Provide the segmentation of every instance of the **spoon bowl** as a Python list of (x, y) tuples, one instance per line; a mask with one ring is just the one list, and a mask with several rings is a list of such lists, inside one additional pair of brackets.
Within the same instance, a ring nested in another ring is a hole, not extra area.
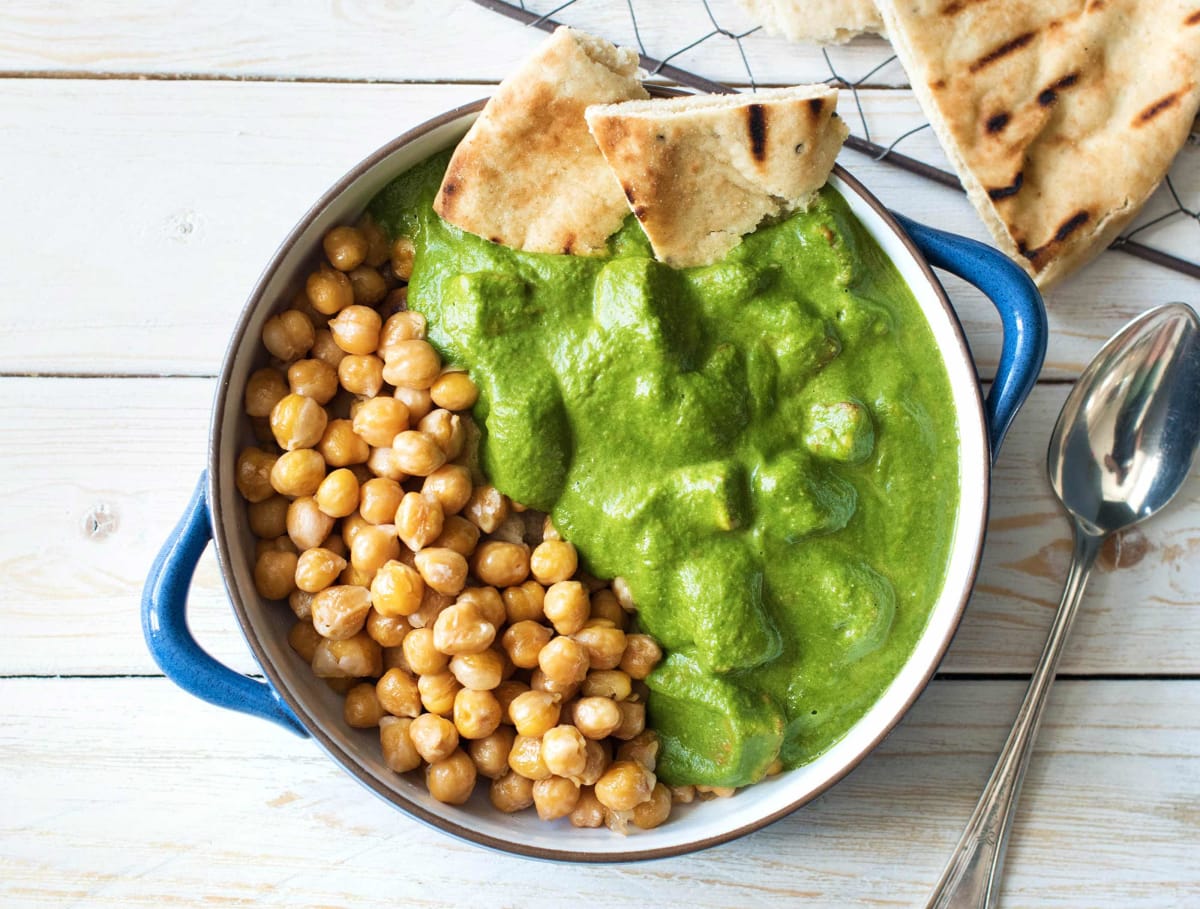
[(1091, 533), (1111, 533), (1145, 519), (1166, 505), (1182, 486), (1200, 440), (1200, 319), (1190, 307), (1176, 302), (1153, 309), (1124, 328), (1106, 344), (1083, 373), (1065, 402), (1050, 441), (1047, 463), (1051, 485), (1067, 511)]

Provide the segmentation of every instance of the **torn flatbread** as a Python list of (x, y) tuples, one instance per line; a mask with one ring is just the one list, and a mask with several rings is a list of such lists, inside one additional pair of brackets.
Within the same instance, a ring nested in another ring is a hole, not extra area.
[(781, 35), (792, 41), (826, 44), (842, 44), (863, 33), (883, 33), (883, 23), (873, 0), (739, 0), (740, 6), (770, 35)]
[(999, 246), (1045, 288), (1107, 247), (1157, 187), (1188, 135), (1200, 104), (1200, 0), (1037, 0), (879, 0), (883, 19), (915, 92), (973, 201)]
[(780, 216), (805, 206), (826, 181), (848, 130), (836, 112), (837, 90), (823, 84), (762, 91), (752, 94), (692, 96), (589, 107), (587, 122), (660, 260), (677, 267), (707, 264), (718, 260), (768, 217)]
[(525, 251), (587, 255), (604, 253), (606, 238), (618, 228), (628, 213), (623, 193), (588, 132), (584, 112), (588, 105), (649, 97), (637, 77), (637, 54), (571, 28), (561, 27), (503, 82), (452, 156), (433, 208), (447, 222), (497, 243)]

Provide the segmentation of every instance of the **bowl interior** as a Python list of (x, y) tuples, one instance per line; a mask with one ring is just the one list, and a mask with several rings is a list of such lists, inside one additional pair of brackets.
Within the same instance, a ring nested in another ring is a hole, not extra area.
[(467, 806), (446, 806), (430, 798), (419, 776), (396, 776), (380, 761), (377, 732), (352, 730), (343, 724), (341, 701), (285, 643), (294, 618), (287, 607), (259, 600), (252, 578), (253, 537), (233, 478), (237, 452), (255, 442), (241, 404), (248, 375), (267, 360), (258, 343), (264, 321), (285, 307), (312, 267), (323, 233), (336, 224), (354, 221), (384, 184), (426, 158), (458, 142), (483, 105), (481, 101), (439, 117), (394, 141), (357, 167), (314, 206), (280, 248), (249, 301), (231, 341), (216, 396), (210, 454), (210, 489), (216, 546), (231, 599), (249, 643), (269, 679), (321, 745), (366, 786), (408, 812), (451, 833), (485, 845), (536, 857), (581, 861), (618, 861), (676, 854), (727, 840), (784, 815), (834, 784), (884, 737), (916, 698), (935, 669), (955, 629), (974, 580), (986, 518), (989, 461), (982, 405), (976, 374), (959, 325), (938, 282), (883, 207), (850, 176), (839, 170), (830, 180), (899, 269), (921, 306), (946, 361), (958, 419), (962, 495), (945, 585), (912, 656), (885, 693), (840, 742), (811, 764), (747, 788), (731, 799), (677, 806), (668, 825), (622, 837), (605, 830), (569, 829), (566, 820), (548, 824), (529, 812), (509, 816), (492, 810), (482, 785)]

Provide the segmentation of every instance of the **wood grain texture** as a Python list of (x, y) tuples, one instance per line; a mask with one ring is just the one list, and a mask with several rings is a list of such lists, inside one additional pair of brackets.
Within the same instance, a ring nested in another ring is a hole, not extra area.
[[(7, 905), (64, 907), (329, 905), (560, 907), (587, 898), (618, 909), (643, 909), (647, 905), (872, 907), (920, 905), (965, 820), (1021, 697), (1021, 683), (935, 682), (894, 734), (845, 781), (808, 807), (759, 833), (693, 856), (634, 865), (564, 868), (486, 852), (421, 826), (363, 791), (313, 745), (263, 723), (196, 702), (163, 680), (0, 680), (6, 719), (0, 734), (0, 901)], [(1068, 682), (1056, 686), (1019, 810), (1007, 864), (1004, 907), (1182, 907), (1200, 900), (1200, 683)]]
[[(163, 4), (151, 0), (41, 3), (36, 0), (14, 0), (0, 20), (0, 71), (29, 72), (176, 74), (283, 79), (341, 79), (387, 81), (499, 81), (545, 36), (542, 31), (525, 27), (463, 0), (354, 0), (290, 3), (275, 0), (243, 6), (226, 4)], [(700, 0), (637, 0), (638, 31), (648, 53), (660, 58), (692, 45), (671, 62), (713, 79), (742, 83), (751, 80), (736, 42), (712, 33), (715, 29)], [(759, 32), (745, 39), (744, 48), (759, 83), (796, 83), (828, 79), (831, 71), (817, 46), (792, 44)], [(578, 0), (558, 19), (636, 49), (638, 39), (625, 2)], [(890, 48), (880, 39), (863, 39), (849, 46), (829, 50), (835, 68), (847, 78), (858, 81), (890, 56)], [(754, 26), (734, 0), (709, 0), (720, 26), (736, 34)], [(894, 63), (871, 76), (873, 84), (906, 84), (904, 71)], [(531, 9), (548, 11), (562, 4), (548, 0), (528, 4)]]
[[(0, 450), (0, 494), (10, 518), (0, 525), (0, 567), (8, 578), (3, 596), (6, 633), (0, 637), (0, 674), (112, 674), (156, 672), (140, 636), (136, 602), (151, 561), (177, 519), (204, 465), (213, 382), (200, 379), (32, 379), (0, 378), (0, 425), (6, 427), (4, 448)], [(1043, 479), (1044, 445), (1067, 390), (1062, 386), (1040, 386), (1013, 426), (997, 469), (989, 538), (976, 593), (942, 669), (954, 672), (1026, 672), (1032, 668), (1058, 600), (1070, 553), (1068, 526)], [(1183, 674), (1200, 672), (1200, 484), (1194, 476), (1179, 502), (1115, 548), (1093, 578), (1062, 668), (1071, 673)], [(205, 555), (197, 572), (189, 615), (195, 634), (218, 656), (243, 671), (257, 670), (236, 628), (213, 557)]]
[[(0, 219), (0, 247), (28, 251), (0, 276), (0, 371), (7, 373), (214, 375), (238, 312), (275, 247), (312, 202), (343, 173), (382, 143), (435, 114), (487, 94), (488, 85), (429, 86), (131, 81), (0, 80), (0, 191), (13, 217)], [(1049, 299), (1051, 334), (1045, 377), (1074, 377), (1105, 338), (1147, 305), (1189, 295), (1188, 279), (1117, 253), (1106, 253), (1099, 261), (1052, 292)], [(841, 159), (886, 204), (939, 227), (984, 239), (986, 233), (964, 197), (847, 150)], [(993, 374), (1000, 347), (997, 316), (980, 294), (949, 276), (946, 281), (985, 376)], [(861, 95), (877, 139), (887, 143), (922, 121), (910, 93), (878, 91)], [(936, 153), (930, 137), (917, 136), (923, 156)], [(843, 115), (854, 117), (852, 97), (842, 95)]]

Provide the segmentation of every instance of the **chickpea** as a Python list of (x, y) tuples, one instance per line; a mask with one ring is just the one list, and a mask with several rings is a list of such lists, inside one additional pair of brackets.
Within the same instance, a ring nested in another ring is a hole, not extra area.
[(464, 508), (470, 498), (472, 491), (470, 472), (466, 466), (457, 464), (445, 464), (425, 477), (421, 493), (437, 500), (446, 516), (455, 515)]
[(617, 749), (616, 760), (632, 760), (641, 764), (651, 771), (655, 771), (657, 758), (660, 746), (656, 733), (651, 730), (644, 730), (631, 739), (622, 743)]
[(277, 457), (257, 448), (247, 448), (240, 453), (235, 467), (235, 483), (241, 495), (250, 503), (259, 503), (271, 498), (275, 493), (270, 479), (277, 460)]
[(679, 804), (689, 804), (693, 802), (696, 796), (695, 787), (691, 785), (685, 785), (670, 787), (672, 802)]
[(356, 304), (342, 309), (329, 323), (328, 327), (335, 342), (346, 353), (354, 355), (373, 355), (378, 346), (382, 322), (378, 313), (368, 306)]
[(541, 756), (548, 769), (557, 776), (572, 778), (576, 777), (586, 769), (587, 755), (586, 739), (575, 727), (567, 725), (559, 725), (545, 732), (542, 738)]
[(654, 638), (644, 634), (628, 634), (625, 640), (625, 651), (618, 666), (634, 679), (643, 680), (662, 658), (662, 650)]
[(595, 784), (595, 796), (607, 808), (613, 811), (629, 811), (651, 798), (656, 782), (654, 775), (642, 765), (632, 761), (618, 761), (613, 763)]
[(456, 694), (453, 712), (454, 723), (461, 737), (470, 740), (482, 739), (495, 733), (501, 722), (501, 712), (499, 704), (494, 695), (488, 690), (478, 690), (465, 687)]
[(315, 332), (313, 347), (310, 352), (313, 358), (325, 363), (333, 369), (335, 373), (341, 361), (347, 355), (335, 342), (331, 333), (326, 327)]
[(618, 702), (629, 698), (632, 691), (630, 675), (620, 670), (591, 670), (585, 678), (581, 687), (583, 694), (588, 697), (604, 697)]
[(553, 776), (536, 782), (533, 786), (533, 797), (536, 810), (541, 820), (552, 820), (569, 815), (576, 808), (580, 795), (580, 788), (577, 783), (559, 776)]
[(371, 582), (370, 589), (370, 596), (372, 603), (381, 616), (395, 618), (411, 616), (420, 609), (425, 589), (424, 581), (415, 569), (396, 560), (391, 560), (380, 566)]
[(529, 580), (520, 585), (506, 588), (502, 594), (509, 623), (514, 624), (524, 621), (540, 621), (544, 619), (544, 603), (545, 589), (535, 581)]
[(311, 663), (317, 647), (322, 638), (312, 625), (311, 621), (300, 620), (293, 625), (288, 634), (288, 642), (292, 649), (307, 663)]
[(479, 529), (468, 521), (456, 515), (445, 515), (443, 522), (443, 531), (431, 544), (433, 547), (450, 549), (466, 557), (471, 555), (477, 546), (480, 535)]
[(586, 650), (577, 642), (568, 637), (557, 637), (548, 642), (540, 651), (538, 657), (539, 668), (549, 680), (565, 685), (582, 682), (588, 672), (589, 662)]
[(344, 388), (354, 394), (372, 398), (379, 394), (384, 382), (382, 361), (372, 354), (362, 355), (348, 355), (337, 366), (339, 380)]
[(432, 628), (417, 628), (410, 632), (405, 638), (402, 646), (405, 658), (414, 672), (421, 676), (438, 674), (446, 671), (450, 658), (435, 646), (434, 633)]
[(514, 679), (510, 679), (501, 682), (492, 692), (501, 706), (502, 716), (502, 723), (511, 724), (510, 708), (513, 700), (521, 694), (531, 690), (528, 684)]
[(434, 382), (430, 389), (431, 398), (437, 406), (452, 411), (461, 411), (471, 408), (478, 399), (479, 391), (474, 381), (465, 372), (449, 371), (441, 374)]
[(355, 225), (367, 242), (367, 251), (364, 261), (366, 265), (372, 268), (377, 268), (387, 262), (390, 256), (390, 243), (385, 232), (369, 214), (364, 214)]
[(569, 702), (577, 695), (581, 683), (575, 682), (565, 683), (556, 681), (548, 677), (540, 667), (530, 673), (530, 685), (533, 690), (544, 691), (558, 696), (563, 703)]
[(625, 630), (628, 623), (628, 614), (623, 610), (615, 596), (610, 589), (602, 589), (592, 594), (590, 598), (591, 607), (590, 614), (590, 619), (602, 619), (611, 623), (613, 627)]
[(736, 792), (735, 787), (721, 787), (701, 785), (696, 785), (694, 788), (697, 795), (702, 801), (707, 801), (713, 798), (728, 798), (733, 796)]
[(346, 566), (346, 560), (327, 550), (319, 548), (311, 548), (300, 554), (295, 573), (295, 582), (300, 591), (316, 594), (329, 586)]
[(360, 633), (344, 640), (333, 640), (326, 638), (319, 642), (312, 660), (313, 671), (318, 677), (348, 679), (380, 676), (382, 669), (382, 647), (364, 633)]
[(336, 395), (339, 387), (336, 369), (321, 359), (307, 359), (294, 362), (288, 368), (287, 374), (289, 387), (292, 394), (303, 396), (321, 405), (327, 405)]
[(352, 545), (354, 539), (363, 529), (373, 526), (359, 515), (357, 512), (352, 514), (343, 520), (341, 526), (341, 532), (344, 543), (347, 546)]
[[(406, 673), (410, 673), (411, 669), (404, 656), (402, 646), (384, 646), (383, 645), (382, 672), (386, 672), (392, 669), (398, 669)], [(368, 614), (367, 634), (374, 640), (378, 640), (371, 631), (370, 624), (372, 612)], [(387, 620), (391, 621), (403, 621), (401, 620)]]
[(359, 484), (353, 472), (345, 468), (338, 468), (328, 474), (319, 486), (315, 495), (316, 504), (320, 510), (331, 518), (342, 518), (350, 516), (358, 507), (360, 495)]
[(374, 578), (374, 572), (369, 572), (353, 565), (349, 563), (339, 576), (338, 580), (341, 585), (369, 588)]
[(268, 417), (278, 401), (288, 394), (288, 383), (278, 369), (266, 367), (256, 371), (249, 376), (244, 395), (244, 410), (251, 417)]
[(429, 413), (433, 406), (428, 389), (414, 389), (398, 386), (393, 390), (393, 397), (405, 404), (409, 411), (410, 419), (410, 424), (419, 422), (423, 417)]
[(488, 735), (475, 738), (469, 742), (468, 751), (477, 768), (478, 774), (493, 780), (498, 779), (509, 771), (508, 758), (516, 734), (511, 727), (498, 725), (496, 729)]
[(249, 503), (247, 507), (248, 523), (253, 534), (260, 539), (273, 539), (286, 533), (286, 524), (287, 510), (290, 503), (286, 497), (275, 494), (261, 501)]
[(489, 691), (496, 688), (501, 682), (504, 671), (504, 659), (496, 650), (485, 650), (478, 653), (460, 653), (450, 657), (449, 670), (464, 687), (478, 691)]
[(578, 567), (578, 559), (576, 549), (571, 543), (563, 541), (543, 541), (534, 550), (530, 559), (530, 570), (536, 580), (547, 586), (568, 581), (575, 573)]
[(371, 453), (368, 443), (354, 433), (351, 421), (346, 419), (337, 419), (329, 421), (318, 445), (317, 449), (329, 465), (337, 468), (366, 463)]
[(398, 510), (394, 513), (398, 536), (411, 550), (418, 551), (431, 544), (442, 533), (444, 517), (440, 504), (437, 500), (415, 492), (405, 493)]
[(270, 482), (275, 491), (283, 495), (295, 497), (314, 495), (325, 476), (325, 462), (320, 453), (312, 449), (298, 449), (293, 451), (287, 451), (276, 460), (270, 472)]
[(484, 485), (475, 488), (464, 510), (465, 516), (485, 533), (493, 533), (505, 520), (509, 515), (510, 501), (491, 485)]
[(624, 578), (618, 577), (612, 580), (611, 584), (611, 588), (622, 608), (629, 612), (636, 611), (636, 609), (628, 583)]
[(380, 448), (372, 448), (365, 467), (372, 476), (385, 478), (400, 483), (409, 477), (397, 464), (393, 455), (393, 451), (389, 446)]
[(461, 416), (440, 408), (431, 411), (419, 421), (418, 428), (432, 439), (444, 452), (448, 461), (457, 458), (463, 453), (466, 436)]
[[(427, 324), (424, 316), (420, 313), (405, 310), (397, 312), (388, 317), (381, 331), (378, 355), (386, 361), (392, 359), (395, 348), (400, 342), (425, 338)], [(407, 288), (400, 288), (389, 297), (389, 303), (401, 303), (407, 306)]]
[(608, 625), (606, 620), (589, 620), (584, 627), (572, 635), (572, 638), (582, 645), (588, 654), (590, 668), (594, 670), (613, 670), (619, 665), (624, 655), (626, 644), (626, 634), (619, 629)]
[(584, 586), (579, 581), (561, 581), (554, 584), (546, 590), (543, 607), (546, 618), (551, 622), (558, 633), (564, 635), (572, 635), (581, 630), (587, 621), (590, 610), (590, 603)]
[(298, 559), (294, 553), (284, 551), (274, 550), (264, 552), (257, 558), (254, 570), (254, 579), (256, 591), (265, 599), (274, 600), (285, 600), (295, 588), (295, 573)]
[(429, 547), (417, 552), (415, 558), (416, 566), (427, 586), (438, 592), (448, 596), (456, 595), (464, 588), (468, 569), (467, 562), (462, 555), (449, 549)]
[(418, 679), (418, 687), (422, 703), (426, 710), (433, 714), (447, 716), (452, 715), (455, 697), (462, 687), (455, 677), (448, 670), (441, 673), (421, 675)]
[(612, 750), (604, 740), (586, 739), (585, 747), (586, 751), (586, 761), (583, 771), (578, 775), (577, 780), (582, 786), (593, 786), (608, 768), (612, 761)]
[(334, 640), (346, 640), (359, 634), (363, 628), (371, 603), (369, 593), (365, 588), (347, 585), (328, 587), (316, 594), (312, 603), (312, 615), (314, 627), (325, 637)]
[(529, 548), (523, 544), (492, 540), (488, 540), (478, 545), (472, 557), (472, 568), (475, 575), (487, 584), (499, 587), (520, 584), (527, 577), (529, 569)]
[(476, 780), (476, 768), (469, 756), (461, 750), (457, 750), (445, 759), (430, 763), (426, 770), (426, 783), (431, 796), (444, 803), (459, 805), (465, 803), (472, 794)]
[(349, 273), (355, 304), (373, 307), (380, 303), (388, 294), (387, 280), (375, 269), (367, 266), (360, 266)]
[(393, 458), (399, 469), (410, 475), (424, 477), (440, 468), (446, 461), (446, 454), (430, 436), (417, 430), (406, 430), (396, 435), (392, 442)]
[(263, 344), (272, 355), (283, 361), (294, 360), (308, 352), (314, 342), (314, 326), (308, 316), (298, 310), (292, 309), (279, 315), (273, 316), (265, 322), (262, 333)]
[(350, 545), (350, 562), (356, 569), (369, 575), (373, 578), (375, 573), (388, 562), (398, 559), (400, 552), (399, 542), (392, 528), (387, 525), (365, 527), (356, 534)]
[(368, 242), (363, 232), (354, 227), (346, 226), (339, 226), (333, 228), (325, 234), (322, 242), (324, 251), (331, 264), (341, 271), (349, 271), (361, 265), (368, 253)]
[(530, 780), (539, 780), (548, 778), (551, 774), (541, 757), (541, 742), (539, 738), (517, 734), (508, 758), (509, 767), (518, 774)]
[(321, 511), (314, 497), (302, 496), (292, 501), (287, 511), (286, 524), (288, 536), (299, 550), (313, 549), (320, 546), (333, 530), (335, 520)]
[(575, 807), (568, 816), (571, 824), (578, 828), (597, 828), (603, 825), (605, 811), (604, 807), (599, 801), (591, 787), (586, 787), (581, 790)]
[(549, 642), (554, 634), (550, 629), (536, 622), (525, 620), (512, 625), (505, 630), (501, 639), (502, 645), (515, 667), (526, 669), (538, 667), (538, 655), (543, 647)]
[(542, 537), (543, 541), (562, 541), (561, 535), (554, 524), (551, 516), (547, 514), (543, 521)]
[(399, 668), (389, 668), (375, 685), (376, 694), (381, 705), (390, 715), (416, 718), (422, 714), (422, 704), (418, 683), (407, 672)]
[(453, 723), (443, 717), (430, 713), (417, 716), (408, 730), (415, 747), (423, 760), (432, 763), (446, 758), (458, 747), (459, 735)]
[(632, 823), (642, 829), (651, 829), (659, 826), (666, 821), (670, 814), (672, 802), (671, 790), (665, 785), (661, 783), (655, 783), (652, 793), (650, 798), (633, 809)]
[(353, 728), (372, 728), (377, 726), (384, 715), (384, 711), (376, 695), (375, 686), (368, 683), (357, 684), (347, 692), (343, 707), (344, 721)]
[(623, 717), (618, 703), (608, 698), (590, 696), (579, 699), (574, 706), (574, 721), (581, 734), (590, 739), (604, 739), (620, 727)]
[(353, 303), (353, 291), (348, 277), (341, 272), (322, 265), (319, 270), (309, 275), (305, 287), (308, 301), (317, 312), (327, 315), (332, 315)]
[(327, 414), (323, 407), (312, 399), (296, 394), (288, 394), (275, 405), (270, 416), (270, 426), (276, 442), (286, 451), (313, 447), (320, 441), (327, 425)]
[(376, 525), (392, 523), (396, 516), (398, 508), (404, 496), (404, 491), (397, 481), (384, 477), (374, 477), (361, 485), (358, 511), (366, 522)]
[(429, 342), (420, 339), (394, 341), (388, 345), (384, 377), (387, 382), (395, 386), (417, 389), (429, 389), (440, 375), (442, 367), (441, 358)]
[(508, 708), (508, 714), (519, 735), (537, 738), (556, 726), (560, 718), (560, 698), (547, 692), (530, 690), (513, 699)]
[(415, 246), (410, 237), (400, 236), (393, 242), (391, 250), (391, 266), (396, 277), (407, 282), (411, 276), (415, 259)]
[(353, 430), (370, 445), (378, 447), (390, 447), (394, 438), (400, 433), (408, 429), (409, 423), (408, 410), (404, 403), (394, 398), (386, 397), (375, 397), (361, 403), (353, 415)]
[[(454, 603), (453, 598), (442, 594), (427, 585), (418, 611), (409, 617), (410, 624), (415, 628), (432, 627), (442, 612)], [(413, 559), (412, 567), (416, 568), (415, 561), (415, 555), (405, 548), (401, 554)]]
[(403, 773), (416, 769), (421, 763), (421, 758), (413, 744), (409, 732), (413, 720), (406, 717), (384, 716), (379, 721), (382, 752), (385, 764), (394, 772)]
[(645, 729), (645, 703), (628, 700), (620, 702), (614, 702), (621, 713), (621, 721), (619, 726), (610, 734), (615, 738), (623, 740), (631, 740)]
[(388, 649), (395, 650), (401, 648), (405, 637), (412, 630), (405, 617), (384, 615), (373, 607), (368, 613), (365, 626), (368, 635), (385, 649), (385, 661)]
[(506, 813), (514, 813), (528, 808), (533, 805), (532, 780), (515, 772), (509, 772), (493, 780), (490, 786), (489, 793), (490, 801), (496, 809)]

